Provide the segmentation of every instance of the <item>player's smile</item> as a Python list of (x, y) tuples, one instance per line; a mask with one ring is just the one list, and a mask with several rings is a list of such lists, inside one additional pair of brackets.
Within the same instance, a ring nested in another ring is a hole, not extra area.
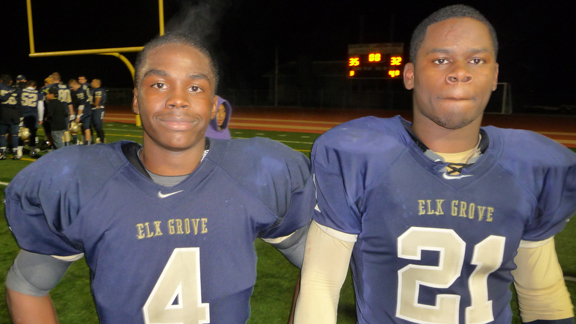
[(166, 114), (164, 115), (160, 115), (155, 117), (159, 120), (158, 121), (168, 128), (172, 130), (179, 131), (183, 131), (188, 130), (200, 124), (199, 120), (183, 114)]
[(155, 146), (170, 150), (182, 151), (197, 146), (204, 148), (204, 133), (215, 111), (216, 100), (213, 94), (213, 89), (215, 82), (208, 58), (193, 47), (179, 44), (169, 44), (158, 47), (149, 53), (145, 64), (139, 71), (142, 75), (139, 83), (134, 102), (134, 110), (141, 115), (144, 132), (144, 145), (147, 151)]

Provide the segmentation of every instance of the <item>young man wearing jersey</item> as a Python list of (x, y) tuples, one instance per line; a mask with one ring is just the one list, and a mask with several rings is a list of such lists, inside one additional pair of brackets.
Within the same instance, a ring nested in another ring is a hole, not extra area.
[(414, 32), (410, 47), (410, 61), (403, 72), (406, 88), (413, 90), (413, 123), (398, 117), (383, 119), (369, 117), (349, 122), (330, 130), (315, 142), (312, 154), (313, 171), (317, 190), (317, 207), (308, 237), (295, 323), (335, 323), (339, 293), (351, 259), (358, 323), (511, 323), (509, 284), (515, 283), (523, 323), (573, 323), (573, 310), (554, 248), (554, 237), (576, 211), (576, 154), (546, 137), (528, 131), (481, 127), (483, 113), (492, 91), (496, 89), (498, 73), (496, 33), (489, 22), (476, 10), (467, 6), (457, 5), (441, 9), (422, 22)]
[(37, 90), (37, 84), (35, 80), (31, 80), (26, 83), (26, 87), (22, 92), (23, 126), (29, 129), (30, 135), (27, 140), (30, 151), (29, 155), (33, 157), (37, 155), (39, 151), (36, 147), (36, 135), (39, 123), (43, 119), (44, 111), (44, 99), (43, 92)]
[(69, 85), (74, 92), (78, 103), (78, 109), (75, 122), (77, 123), (81, 123), (81, 125), (84, 137), (84, 144), (89, 145), (91, 141), (91, 123), (92, 111), (88, 93), (83, 86), (79, 82), (74, 79), (69, 80)]
[(14, 159), (20, 159), (22, 156), (22, 151), (21, 146), (19, 149), (19, 139), (18, 135), (19, 131), (20, 117), (22, 116), (21, 101), (21, 94), (22, 90), (17, 87), (12, 86), (12, 78), (8, 75), (5, 74), (0, 76), (0, 160), (5, 160), (7, 157), (7, 139), (10, 135)]
[(91, 103), (92, 115), (92, 124), (93, 124), (99, 140), (98, 143), (105, 143), (104, 133), (103, 126), (103, 120), (105, 112), (105, 105), (107, 100), (107, 96), (106, 91), (102, 86), (100, 79), (94, 79), (91, 83), (91, 95), (92, 99)]
[(57, 282), (69, 264), (60, 259), (73, 260), (84, 254), (92, 273), (92, 288), (100, 323), (170, 323), (185, 322), (223, 324), (246, 323), (250, 312), (249, 301), (256, 278), (254, 240), (259, 237), (275, 245), (295, 264), (300, 264), (303, 257), (303, 242), (314, 205), (314, 188), (307, 158), (278, 142), (260, 138), (241, 140), (206, 139), (204, 134), (215, 111), (218, 74), (209, 52), (198, 42), (188, 36), (167, 34), (147, 44), (137, 59), (136, 72), (137, 88), (134, 93), (133, 110), (142, 117), (143, 145), (124, 141), (102, 145), (74, 146), (52, 152), (23, 170), (6, 188), (6, 215), (12, 231), (22, 249), (7, 277), (8, 305), (15, 322), (42, 318), (45, 322), (56, 321), (48, 291)]

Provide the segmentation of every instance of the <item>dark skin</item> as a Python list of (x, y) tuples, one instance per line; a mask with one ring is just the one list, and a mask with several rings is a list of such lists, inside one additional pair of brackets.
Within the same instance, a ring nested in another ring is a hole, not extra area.
[(141, 159), (147, 169), (156, 174), (170, 176), (190, 174), (200, 163), (205, 147), (205, 132), (210, 120), (214, 116), (216, 108), (216, 98), (214, 94), (215, 79), (210, 67), (208, 58), (197, 50), (189, 46), (177, 44), (167, 44), (150, 51), (146, 62), (141, 69), (142, 78), (138, 83), (133, 103), (134, 112), (140, 115), (144, 131)]
[[(144, 132), (144, 143), (140, 158), (147, 169), (154, 173), (167, 176), (191, 174), (199, 164), (203, 155), (205, 143), (204, 133), (216, 111), (216, 99), (214, 95), (215, 77), (211, 71), (208, 58), (197, 50), (187, 45), (167, 44), (151, 50), (141, 70), (142, 80), (137, 80), (138, 87), (134, 92), (133, 108), (135, 113), (141, 115)], [(50, 296), (36, 297), (23, 294), (7, 289), (7, 303), (14, 323), (29, 324), (41, 323), (46, 324), (58, 323), (55, 311)]]
[(405, 65), (404, 82), (407, 89), (414, 89), (414, 116), (412, 128), (418, 137), (433, 151), (445, 153), (457, 153), (471, 149), (477, 144), (483, 113), (491, 94), (497, 87), (498, 69), (492, 41), (487, 27), (481, 22), (471, 18), (453, 18), (429, 26), (423, 43), (418, 52), (416, 61)]

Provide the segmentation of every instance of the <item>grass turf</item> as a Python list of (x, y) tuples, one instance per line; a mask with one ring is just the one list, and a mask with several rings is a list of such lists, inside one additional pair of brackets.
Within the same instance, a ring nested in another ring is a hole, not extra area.
[[(248, 323), (254, 324), (287, 323), (291, 306), (295, 284), (299, 271), (287, 262), (280, 253), (264, 242), (257, 240), (255, 244), (258, 256), (258, 278), (251, 301), (252, 317)], [(90, 291), (89, 270), (85, 262), (81, 260), (72, 265), (60, 283), (51, 293), (61, 323), (81, 323), (86, 324), (99, 323)], [(5, 297), (4, 287), (5, 275), (19, 249), (9, 231), (5, 218), (1, 217), (0, 222), (0, 299), (0, 324), (11, 323), (4, 303)], [(320, 134), (293, 133), (243, 130), (232, 130), (232, 136), (236, 138), (248, 138), (256, 136), (268, 137), (279, 141), (309, 156), (312, 143)], [(556, 244), (560, 262), (566, 275), (576, 276), (576, 256), (573, 249), (576, 244), (576, 221), (572, 221), (556, 237)], [(349, 275), (342, 289), (339, 307), (338, 324), (351, 324), (356, 322), (353, 286)], [(142, 143), (141, 129), (132, 125), (116, 123), (105, 123), (106, 138), (108, 142), (124, 139)], [(9, 159), (1, 162), (0, 182), (8, 183), (22, 169), (34, 161), (30, 159), (15, 161)], [(576, 303), (576, 283), (567, 282), (574, 303)], [(515, 316), (513, 323), (520, 323), (515, 300), (512, 300), (512, 308)], [(0, 199), (4, 199), (3, 188), (0, 192)], [(4, 213), (3, 204), (0, 208), (0, 214)]]

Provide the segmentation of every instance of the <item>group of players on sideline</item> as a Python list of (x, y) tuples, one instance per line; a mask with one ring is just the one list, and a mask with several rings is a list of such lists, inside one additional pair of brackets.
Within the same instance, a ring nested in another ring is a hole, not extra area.
[(354, 282), (357, 323), (505, 323), (512, 321), (510, 284), (515, 285), (522, 322), (537, 324), (574, 324), (573, 308), (554, 246), (554, 237), (576, 212), (576, 155), (565, 147), (535, 132), (481, 126), (484, 109), (498, 82), (498, 42), (494, 28), (482, 14), (467, 5), (453, 5), (434, 12), (415, 29), (410, 44), (410, 60), (403, 73), (405, 87), (413, 92), (413, 119), (365, 117), (339, 125), (317, 138), (309, 159), (281, 143), (263, 138), (225, 140), (205, 136), (221, 102), (217, 95), (218, 72), (209, 50), (195, 36), (174, 32), (156, 38), (146, 44), (136, 61), (136, 85), (132, 108), (142, 118), (143, 144), (125, 141), (102, 145), (72, 146), (51, 153), (19, 172), (6, 189), (5, 207), (8, 224), (21, 249), (6, 277), (8, 307), (15, 323), (58, 323), (49, 293), (74, 261), (84, 257), (91, 271), (91, 287), (100, 323), (188, 323), (245, 324), (250, 316), (250, 300), (256, 280), (257, 257), (254, 242), (257, 237), (271, 244), (303, 271), (293, 318), (295, 324), (336, 324), (339, 294), (350, 265)]
[[(95, 142), (104, 142), (103, 120), (107, 96), (100, 79), (93, 79), (90, 86), (85, 76), (81, 75), (76, 79), (69, 80), (68, 85), (62, 82), (60, 74), (56, 71), (44, 80), (44, 85), (39, 89), (38, 83), (34, 80), (27, 80), (24, 75), (18, 75), (14, 84), (10, 75), (4, 74), (0, 76), (0, 160), (7, 159), (9, 137), (14, 159), (22, 159), (24, 146), (28, 145), (30, 157), (37, 156), (40, 150), (37, 135), (39, 124), (44, 128), (46, 141), (45, 145), (48, 149), (52, 148), (57, 149), (72, 144), (83, 144), (88, 145), (92, 143), (92, 128), (96, 130), (97, 137)], [(83, 136), (83, 140), (78, 141), (79, 132)]]

